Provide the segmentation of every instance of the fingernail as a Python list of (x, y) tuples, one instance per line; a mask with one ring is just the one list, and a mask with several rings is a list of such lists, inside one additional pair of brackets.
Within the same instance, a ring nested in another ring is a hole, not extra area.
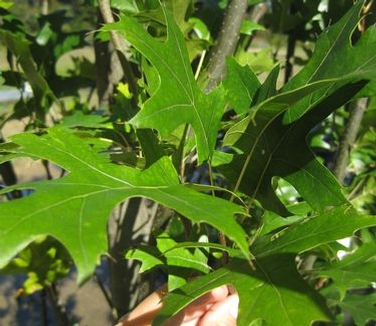
[(239, 298), (238, 295), (231, 295), (230, 297), (229, 295), (229, 300), (230, 300), (228, 308), (229, 313), (233, 318), (237, 319), (238, 315)]

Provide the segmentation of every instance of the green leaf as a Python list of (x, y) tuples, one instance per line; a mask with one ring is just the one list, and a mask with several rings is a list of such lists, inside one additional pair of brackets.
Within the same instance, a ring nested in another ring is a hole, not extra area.
[[(192, 277), (192, 273), (199, 271), (205, 274), (209, 272), (207, 253), (205, 253), (200, 250), (204, 247), (210, 247), (227, 251), (231, 251), (231, 249), (217, 244), (211, 244), (204, 242), (200, 242), (176, 243), (168, 234), (163, 232), (156, 237), (157, 248), (150, 246), (142, 246), (141, 248), (133, 249), (127, 252), (126, 258), (131, 259), (135, 259), (141, 261), (141, 265), (140, 272), (142, 273), (150, 270), (158, 266), (164, 266), (168, 272), (168, 287), (170, 291), (186, 283), (189, 278)], [(188, 250), (188, 248), (196, 248), (192, 251)], [(173, 283), (177, 281), (177, 285)]]
[(157, 246), (161, 253), (166, 259), (166, 263), (168, 271), (168, 287), (169, 291), (177, 288), (185, 284), (190, 277), (192, 277), (195, 271), (199, 271), (202, 273), (206, 274), (210, 271), (207, 260), (207, 256), (198, 249), (192, 252), (186, 248), (182, 247), (178, 247), (176, 242), (166, 233), (162, 233), (157, 236)]
[(343, 311), (348, 313), (352, 316), (354, 320), (356, 325), (366, 325), (367, 322), (371, 320), (376, 321), (376, 293), (368, 294), (359, 294), (347, 293), (343, 301), (339, 303), (339, 305)]
[(14, 3), (13, 1), (0, 0), (0, 8), (2, 8), (7, 9), (11, 7)]
[(215, 147), (217, 132), (224, 107), (224, 96), (218, 88), (209, 94), (204, 94), (198, 87), (191, 69), (183, 35), (174, 21), (172, 15), (162, 6), (167, 26), (167, 38), (164, 43), (154, 38), (132, 17), (122, 16), (118, 23), (108, 25), (107, 29), (116, 30), (150, 61), (158, 72), (160, 79), (160, 84), (157, 91), (144, 104), (141, 110), (130, 122), (139, 128), (153, 128), (158, 130), (162, 137), (166, 137), (181, 124), (191, 124), (195, 132), (199, 162), (201, 163), (211, 157)]
[(27, 275), (27, 278), (23, 285), (24, 294), (29, 295), (50, 285), (66, 276), (73, 266), (71, 260), (64, 247), (55, 240), (51, 238), (41, 237), (21, 251), (17, 256), (10, 261), (8, 265), (3, 268), (0, 272), (0, 274), (5, 274), (9, 273), (16, 274), (23, 274)]
[(38, 71), (32, 55), (30, 51), (30, 42), (24, 37), (20, 37), (20, 34), (13, 33), (4, 29), (0, 29), (0, 40), (17, 58), (18, 62), (22, 68), (33, 90), (33, 94), (37, 101), (42, 105), (47, 97), (54, 98), (54, 95), (47, 82), (44, 78)]
[(376, 281), (375, 271), (376, 269), (376, 245), (373, 243), (365, 243), (353, 253), (347, 255), (341, 260), (324, 266), (314, 273), (318, 275), (318, 276), (332, 279), (333, 285), (340, 290), (342, 298), (348, 289), (355, 288), (362, 288), (368, 287), (371, 283)]
[(125, 257), (128, 259), (133, 259), (138, 260), (141, 262), (141, 266), (139, 272), (142, 273), (146, 272), (158, 266), (162, 266), (165, 262), (161, 259), (161, 253), (155, 248), (153, 248), (149, 246), (140, 246), (142, 247), (136, 249), (132, 249), (127, 252)]
[(36, 43), (42, 46), (46, 46), (46, 45), (54, 34), (53, 30), (51, 28), (50, 24), (47, 22), (46, 22), (39, 32), (39, 33), (36, 38)]
[(223, 82), (230, 103), (238, 114), (246, 113), (249, 109), (250, 105), (251, 104), (256, 93), (260, 86), (260, 83), (257, 77), (250, 68), (249, 66), (241, 66), (236, 63), (235, 59), (228, 57), (227, 60), (227, 74), (225, 79)]
[(138, 129), (136, 132), (145, 157), (146, 163), (145, 167), (149, 167), (150, 166), (161, 158), (165, 154), (163, 149), (158, 139), (152, 130), (148, 129)]
[(93, 129), (101, 129), (105, 128), (114, 129), (111, 123), (107, 117), (97, 114), (86, 114), (82, 111), (76, 110), (70, 115), (64, 117), (60, 123), (62, 126), (71, 128), (76, 127), (81, 127)]
[(111, 2), (111, 6), (114, 8), (116, 8), (121, 11), (125, 11), (133, 13), (138, 13), (139, 11), (139, 9), (137, 5), (137, 1), (135, 0), (126, 1), (118, 0), (112, 0)]
[[(265, 208), (285, 216), (290, 215), (276, 196), (270, 179), (275, 176), (281, 176), (293, 185), (314, 210), (323, 211), (329, 206), (345, 204), (346, 200), (336, 180), (327, 169), (316, 160), (305, 139), (310, 130), (332, 112), (355, 96), (367, 84), (361, 80), (375, 78), (376, 57), (372, 54), (376, 51), (376, 35), (374, 26), (370, 27), (353, 46), (350, 42), (352, 32), (359, 20), (358, 16), (362, 3), (358, 2), (338, 23), (330, 27), (319, 39), (312, 59), (282, 90), (280, 94), (263, 102), (263, 96), (256, 98), (255, 107), (251, 112), (252, 116), (230, 129), (225, 139), (225, 144), (234, 146), (242, 151), (243, 155), (235, 155), (232, 163), (222, 169), (225, 174), (239, 190), (260, 201)], [(260, 87), (260, 94), (265, 94), (265, 90)], [(312, 87), (310, 94), (308, 88)]]
[(238, 325), (249, 325), (253, 320), (264, 319), (268, 325), (308, 325), (315, 320), (329, 320), (329, 314), (326, 308), (324, 299), (308, 286), (297, 272), (294, 260), (295, 255), (274, 255), (258, 260), (253, 271), (247, 260), (235, 258), (226, 266), (210, 274), (201, 277), (172, 292), (166, 297), (164, 308), (154, 321), (153, 325), (161, 325), (166, 318), (180, 310), (202, 294), (224, 284), (230, 284), (235, 287), (240, 299)]
[(214, 251), (223, 251), (227, 252), (230, 256), (235, 256), (239, 255), (239, 250), (237, 249), (230, 248), (230, 247), (215, 243), (203, 242), (180, 242), (170, 249), (168, 250), (172, 250), (178, 248), (204, 248), (211, 249)]
[(263, 103), (254, 118), (248, 117), (232, 127), (227, 133), (224, 140), (224, 145), (232, 145), (243, 153), (234, 155), (231, 163), (220, 168), (229, 180), (236, 184), (239, 190), (260, 201), (265, 208), (285, 217), (290, 214), (277, 197), (274, 191), (271, 179), (276, 176), (282, 177), (295, 187), (300, 194), (315, 210), (324, 211), (329, 205), (340, 205), (347, 202), (336, 179), (315, 157), (305, 140), (306, 136), (316, 124), (318, 119), (330, 113), (335, 108), (347, 102), (363, 85), (351, 85), (346, 89), (342, 89), (327, 97), (313, 108), (302, 119), (289, 123), (284, 123), (284, 109), (291, 102), (295, 103), (307, 94), (310, 89), (316, 89), (326, 84), (327, 80), (320, 83), (316, 83), (291, 92), (278, 95)]
[(247, 261), (235, 258), (230, 264), (206, 276), (200, 278), (175, 291), (167, 297), (165, 309), (156, 321), (156, 325), (162, 323), (165, 318), (184, 307), (202, 294), (218, 286), (225, 284), (232, 284), (240, 295), (240, 304), (238, 325), (249, 325), (252, 321), (263, 320), (269, 325), (309, 325), (314, 320), (327, 320), (329, 315), (326, 309), (324, 300), (305, 283), (297, 272), (294, 260), (295, 255), (284, 254), (280, 255), (276, 254), (256, 261), (256, 271), (252, 269)]
[[(31, 134), (20, 134), (12, 137), (13, 142), (19, 145), (18, 149), (11, 150), (17, 155), (39, 157), (50, 161), (67, 171), (67, 175), (60, 179), (34, 182), (6, 188), (3, 192), (18, 188), (36, 190), (33, 194), (25, 198), (0, 204), (0, 265), (6, 264), (15, 254), (41, 235), (51, 235), (61, 242), (68, 250), (77, 265), (79, 282), (90, 276), (100, 255), (105, 253), (107, 248), (106, 229), (107, 218), (115, 205), (127, 198), (140, 196), (149, 198), (175, 210), (196, 223), (205, 222), (220, 230), (237, 243), (246, 256), (249, 257), (248, 246), (244, 232), (233, 217), (235, 213), (241, 213), (240, 207), (229, 202), (197, 192), (179, 183), (177, 175), (169, 159), (165, 157), (156, 162), (149, 168), (142, 171), (130, 167), (115, 165), (105, 157), (98, 154), (74, 135), (57, 127), (48, 129), (48, 135), (41, 137)], [(8, 150), (13, 147), (6, 146), (10, 156), (15, 155)]]
[(278, 78), (280, 71), (280, 67), (279, 65), (275, 65), (268, 75), (264, 83), (262, 84), (257, 92), (256, 96), (252, 103), (252, 105), (256, 105), (265, 101), (270, 98), (271, 98), (277, 94), (277, 84)]
[(370, 53), (370, 49), (376, 49), (376, 27), (372, 26), (366, 30), (353, 45), (352, 40), (353, 32), (359, 21), (359, 15), (364, 2), (359, 1), (335, 24), (331, 26), (321, 34), (316, 43), (315, 50), (311, 58), (301, 71), (284, 86), (282, 91), (290, 91), (298, 87), (326, 79), (333, 79), (333, 84), (326, 89), (316, 93), (290, 108), (286, 113), (284, 118), (286, 123), (294, 121), (303, 115), (311, 104), (335, 92), (346, 84), (363, 80), (371, 80), (375, 78), (376, 58)]
[(204, 273), (208, 273), (209, 269), (206, 258), (203, 262), (202, 257), (190, 252), (187, 248), (181, 247), (177, 247), (177, 243), (165, 233), (163, 233), (157, 236), (157, 248), (161, 251), (162, 255), (166, 257), (168, 267), (176, 266), (174, 267), (181, 267), (198, 270)]
[(295, 223), (303, 219), (301, 216), (294, 216), (282, 217), (274, 213), (266, 210), (262, 218), (262, 227), (261, 234), (266, 234), (270, 233), (275, 230), (285, 228), (290, 225)]
[(190, 15), (189, 14), (188, 10), (189, 11), (192, 6), (192, 4), (191, 0), (168, 0), (163, 2), (166, 6), (173, 14), (175, 22), (181, 27), (184, 27), (185, 23), (186, 16)]
[(255, 242), (252, 253), (257, 257), (264, 257), (272, 254), (283, 253), (299, 253), (313, 248), (323, 244), (327, 243), (353, 235), (356, 230), (376, 225), (376, 216), (360, 215), (349, 205), (344, 205), (332, 209), (320, 214), (303, 220), (302, 222), (295, 224), (284, 230), (277, 236), (276, 235), (263, 237)]
[(242, 22), (241, 29), (241, 33), (247, 35), (252, 35), (254, 31), (259, 30), (263, 30), (265, 29), (263, 26), (256, 23), (250, 20), (245, 20)]
[(376, 45), (375, 27), (372, 26), (366, 30), (355, 44), (351, 43), (352, 34), (360, 19), (359, 14), (364, 2), (359, 0), (337, 23), (331, 26), (321, 34), (316, 43), (315, 50), (310, 60), (299, 73), (286, 84), (283, 90), (290, 90), (300, 86), (324, 79), (333, 78), (347, 78), (348, 80), (371, 79), (375, 77), (376, 59), (370, 52)]

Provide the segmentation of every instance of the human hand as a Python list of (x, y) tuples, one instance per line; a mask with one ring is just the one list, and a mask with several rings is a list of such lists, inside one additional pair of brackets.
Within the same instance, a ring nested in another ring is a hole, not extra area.
[[(165, 322), (163, 326), (236, 326), (236, 320), (238, 312), (238, 307), (239, 299), (237, 294), (230, 294), (228, 286), (221, 286), (205, 294), (198, 298), (170, 319)], [(150, 326), (157, 313), (162, 309), (163, 305), (162, 299), (167, 288), (163, 287), (150, 295), (140, 303), (137, 307), (124, 317), (121, 323), (115, 326)]]

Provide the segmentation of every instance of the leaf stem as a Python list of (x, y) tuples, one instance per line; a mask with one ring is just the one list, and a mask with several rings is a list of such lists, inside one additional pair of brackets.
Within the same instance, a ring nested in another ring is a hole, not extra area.
[(211, 161), (210, 160), (206, 163), (208, 164), (209, 176), (210, 184), (212, 188), (211, 190), (211, 194), (214, 198), (215, 195), (215, 192), (213, 188), (214, 184), (213, 170), (212, 169)]
[(205, 58), (207, 53), (207, 50), (204, 50), (201, 55), (200, 58), (195, 74), (195, 80), (197, 80), (201, 72), (201, 71), (204, 61)]

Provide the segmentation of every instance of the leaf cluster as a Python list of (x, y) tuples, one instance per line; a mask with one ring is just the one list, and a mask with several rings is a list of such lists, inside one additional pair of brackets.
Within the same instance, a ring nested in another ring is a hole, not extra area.
[[(324, 30), (315, 43), (314, 51), (302, 69), (280, 87), (280, 65), (276, 64), (263, 80), (251, 65), (241, 65), (239, 57), (247, 52), (239, 50), (226, 60), (227, 76), (210, 93), (201, 85), (206, 71), (199, 66), (207, 64), (203, 54), (216, 36), (196, 12), (192, 1), (113, 2), (120, 12), (118, 22), (103, 26), (101, 33), (115, 32), (129, 43), (129, 60), (135, 66), (139, 94), (131, 94), (127, 84), (119, 83), (112, 105), (104, 116), (76, 110), (51, 127), (13, 135), (8, 142), (0, 145), (0, 164), (22, 157), (51, 162), (62, 170), (62, 177), (13, 185), (3, 188), (0, 193), (5, 195), (15, 190), (31, 190), (31, 195), (15, 200), (5, 200), (0, 205), (0, 265), (9, 268), (27, 254), (31, 244), (46, 236), (51, 237), (66, 249), (78, 270), (78, 281), (83, 282), (91, 275), (100, 257), (108, 251), (107, 228), (108, 217), (115, 206), (128, 198), (145, 197), (172, 211), (174, 218), (159, 224), (154, 246), (143, 245), (137, 248), (123, 248), (127, 259), (140, 260), (142, 273), (162, 269), (168, 276), (169, 294), (165, 299), (165, 306), (154, 322), (159, 325), (204, 293), (222, 284), (231, 284), (240, 295), (239, 326), (260, 322), (272, 325), (308, 325), (315, 321), (332, 322), (337, 312), (350, 313), (359, 325), (375, 318), (374, 293), (362, 297), (352, 289), (369, 286), (374, 280), (374, 241), (371, 230), (376, 224), (374, 213), (373, 126), (364, 126), (359, 143), (361, 147), (353, 152), (352, 164), (362, 161), (364, 178), (358, 175), (349, 186), (353, 191), (350, 197), (315, 150), (328, 144), (323, 133), (316, 137), (319, 130), (334, 128), (329, 119), (335, 114), (344, 114), (347, 102), (366, 96), (372, 97), (376, 72), (376, 26), (371, 26), (359, 35), (355, 35), (364, 3), (359, 0), (334, 24)], [(56, 17), (49, 16), (42, 22), (43, 27), (36, 39), (26, 34), (20, 40), (16, 31), (9, 28), (0, 31), (0, 38), (17, 58), (23, 71), (17, 73), (29, 81), (33, 90), (37, 113), (51, 107), (52, 102), (66, 95), (58, 86), (64, 78), (48, 68), (64, 53), (83, 43), (79, 35), (56, 30)], [(279, 33), (287, 33), (312, 19), (319, 1), (272, 1), (279, 9), (272, 13), (285, 21), (278, 21)], [(359, 237), (352, 254), (338, 261), (336, 240), (355, 235)], [(295, 3), (305, 4), (294, 20), (280, 13)], [(39, 37), (46, 55), (52, 56), (48, 64), (35, 54), (33, 47)], [(66, 265), (55, 256), (48, 256), (55, 262), (60, 262), (54, 271), (66, 273)], [(300, 39), (308, 39), (313, 30), (308, 29), (306, 35), (298, 35)], [(176, 220), (184, 232), (173, 232)], [(244, 32), (239, 44), (245, 44), (248, 36)], [(217, 236), (226, 238), (225, 242), (217, 243)], [(9, 74), (4, 74), (6, 83), (11, 84)], [(188, 277), (201, 275), (187, 284)], [(74, 78), (67, 77), (65, 82), (72, 83)], [(367, 184), (359, 190), (359, 182)], [(38, 261), (31, 258), (29, 266)]]

